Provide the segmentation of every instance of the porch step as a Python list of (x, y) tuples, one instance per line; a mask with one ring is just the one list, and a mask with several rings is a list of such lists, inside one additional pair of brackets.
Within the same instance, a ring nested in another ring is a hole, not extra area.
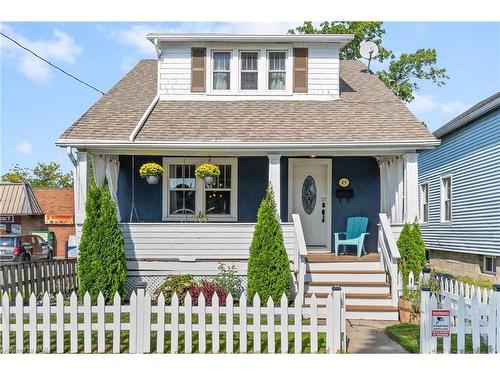
[(318, 293), (322, 292), (326, 293), (330, 292), (333, 285), (341, 286), (344, 293), (358, 293), (381, 294), (386, 294), (390, 293), (390, 284), (385, 281), (372, 281), (368, 282), (364, 281), (342, 281), (333, 283), (329, 281), (306, 281), (305, 284), (306, 289), (305, 292)]
[[(392, 306), (392, 300), (390, 294), (376, 294), (354, 293), (345, 294), (345, 301), (346, 305), (360, 305), (383, 306)], [(329, 293), (316, 293), (317, 304), (326, 304), (326, 299)], [(312, 293), (305, 293), (304, 302), (306, 304), (310, 304)]]
[(386, 272), (379, 270), (329, 270), (319, 269), (317, 270), (310, 270), (305, 276), (305, 281), (323, 281), (333, 283), (352, 281), (373, 282), (381, 282), (386, 281)]
[(372, 320), (386, 320), (397, 321), (399, 318), (398, 307), (391, 306), (377, 305), (346, 305), (346, 318), (349, 319)]

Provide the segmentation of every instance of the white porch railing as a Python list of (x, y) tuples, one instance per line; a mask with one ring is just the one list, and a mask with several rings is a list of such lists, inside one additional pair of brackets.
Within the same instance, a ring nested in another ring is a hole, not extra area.
[(304, 237), (303, 232), (300, 216), (297, 214), (292, 214), (292, 217), (294, 229), (294, 247), (293, 245), (294, 253), (293, 257), (294, 267), (294, 273), (296, 278), (297, 288), (297, 293), (300, 298), (302, 304), (304, 301), (304, 288), (306, 269), (306, 262), (307, 250)]
[(394, 236), (393, 232), (386, 214), (381, 212), (379, 216), (378, 250), (381, 256), (381, 261), (385, 270), (391, 276), (391, 295), (392, 305), (395, 306), (398, 304), (398, 296), (400, 288), (398, 276), (398, 263), (400, 255)]

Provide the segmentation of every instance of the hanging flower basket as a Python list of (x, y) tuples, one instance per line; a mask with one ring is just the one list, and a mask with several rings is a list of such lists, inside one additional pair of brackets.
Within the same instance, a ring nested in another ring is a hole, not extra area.
[(208, 186), (212, 185), (215, 181), (216, 177), (220, 175), (220, 168), (212, 163), (204, 163), (196, 168), (195, 172), (195, 176), (202, 179), (205, 183)]
[(156, 184), (160, 181), (160, 177), (164, 172), (164, 170), (162, 166), (156, 163), (146, 163), (141, 166), (139, 173), (142, 178), (146, 178), (146, 181), (150, 184)]

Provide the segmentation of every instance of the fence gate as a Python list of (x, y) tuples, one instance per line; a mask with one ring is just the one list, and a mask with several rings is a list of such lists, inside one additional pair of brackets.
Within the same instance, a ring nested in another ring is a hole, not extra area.
[(500, 353), (500, 285), (495, 285), (494, 290), (488, 294), (481, 294), (478, 289), (474, 289), (468, 293), (452, 292), (446, 289), (436, 293), (431, 293), (429, 288), (422, 288), (421, 295), (420, 353), (438, 353), (438, 337), (441, 342), (439, 351), (446, 354), (453, 353)]

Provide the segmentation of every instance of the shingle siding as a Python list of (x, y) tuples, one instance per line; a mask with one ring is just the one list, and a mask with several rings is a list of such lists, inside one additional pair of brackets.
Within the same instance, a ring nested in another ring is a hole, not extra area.
[[(493, 254), (500, 255), (500, 109), (476, 120), (464, 127), (443, 137), (441, 146), (435, 149), (423, 152), (419, 158), (419, 183), (429, 182), (429, 224), (422, 224), (422, 232), (428, 248), (470, 252), (480, 254)], [(446, 175), (452, 175), (452, 224), (441, 224), (441, 178)]]

